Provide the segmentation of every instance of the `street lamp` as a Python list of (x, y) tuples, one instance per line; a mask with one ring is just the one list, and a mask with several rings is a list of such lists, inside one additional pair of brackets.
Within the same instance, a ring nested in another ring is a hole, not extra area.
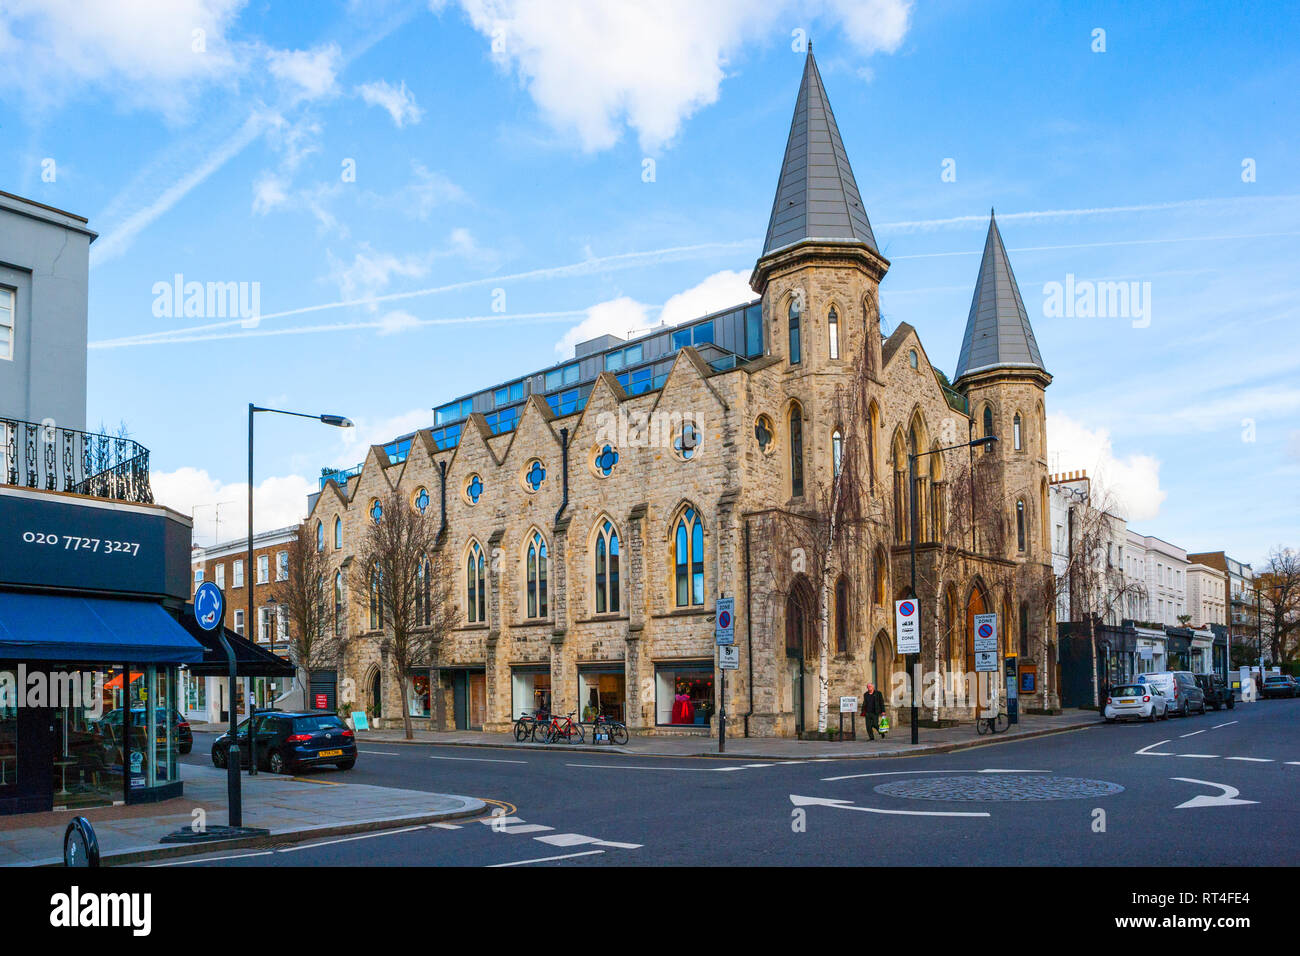
[[(998, 440), (996, 436), (990, 435), (969, 442), (918, 453), (908, 452), (908, 484), (911, 576), (910, 591), (913, 599), (917, 599), (916, 582), (916, 544), (918, 533), (918, 521), (916, 495), (916, 462), (919, 458), (965, 447), (972, 448), (990, 446)], [(919, 719), (918, 694), (916, 684), (916, 668), (919, 657), (918, 653), (908, 655), (907, 668), (912, 681), (911, 694), (911, 744), (919, 744)], [(922, 617), (918, 612), (918, 641), (922, 632), (921, 623)], [(972, 519), (974, 503), (972, 493)]]
[[(262, 407), (248, 403), (248, 507), (247, 550), (247, 617), (250, 629), (255, 619), (253, 589), (256, 578), (253, 561), (254, 495), (253, 491), (254, 469), (254, 422), (256, 413), (269, 413), (314, 419), (335, 427), (353, 427), (353, 423), (344, 416), (328, 414), (316, 415)], [(230, 688), (229, 733), (231, 742), (227, 758), (228, 780), (229, 826), (242, 827), (242, 801), (236, 715), (234, 703), (237, 680), (237, 669), (234, 654), (229, 654), (229, 680)], [(256, 768), (256, 753), (251, 719), (249, 725), (250, 771)]]

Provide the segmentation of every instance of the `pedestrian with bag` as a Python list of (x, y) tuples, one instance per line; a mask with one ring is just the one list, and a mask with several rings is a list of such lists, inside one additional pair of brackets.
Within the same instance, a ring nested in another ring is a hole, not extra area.
[(874, 740), (877, 727), (884, 712), (884, 706), (883, 695), (873, 684), (869, 683), (866, 688), (863, 700), (863, 714), (869, 739)]

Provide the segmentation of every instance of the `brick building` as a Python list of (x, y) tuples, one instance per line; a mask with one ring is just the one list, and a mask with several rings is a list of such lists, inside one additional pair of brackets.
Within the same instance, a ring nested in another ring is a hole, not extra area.
[[(287, 660), (290, 632), (289, 615), (285, 612), (283, 590), (288, 586), (290, 545), (297, 532), (296, 525), (255, 534), (251, 586), (247, 563), (247, 537), (235, 539), (204, 548), (194, 546), (191, 555), (191, 596), (203, 581), (212, 581), (221, 589), (226, 597), (224, 626)], [(184, 711), (194, 720), (218, 722), (225, 707), (226, 680), (216, 677), (184, 679)], [(288, 689), (286, 680), (275, 681), (275, 689), (270, 678), (248, 678), (236, 699), (236, 713), (245, 713), (244, 695), (250, 693), (258, 707), (270, 706)], [(248, 589), (252, 587), (256, 622), (251, 629), (247, 623)]]
[[(1000, 650), (1036, 676), (1028, 706), (1055, 707), (1056, 638), (1051, 601), (1041, 600), (1043, 575), (1051, 575), (1044, 406), (1045, 370), (997, 225), (991, 220), (953, 383), (932, 366), (915, 328), (904, 323), (882, 337), (877, 292), (890, 263), (880, 254), (812, 53), (807, 57), (762, 255), (750, 277), (755, 301), (626, 341), (611, 335), (578, 346), (574, 359), (437, 407), (433, 426), (372, 448), (359, 466), (323, 477), (307, 518), (331, 558), (345, 639), (338, 696), (386, 724), (400, 718), (398, 680), (408, 680), (417, 726), (504, 729), (523, 711), (607, 713), (643, 733), (716, 733), (715, 600), (735, 597), (740, 667), (727, 678), (729, 733), (788, 736), (816, 727), (823, 643), (830, 699), (861, 694), (868, 680), (890, 693), (905, 665), (894, 649), (894, 600), (910, 593), (908, 487), (917, 497), (917, 593), (922, 609), (922, 667), (956, 681), (974, 669), (973, 614), (998, 613)], [(409, 675), (394, 674), (380, 620), (348, 596), (353, 553), (382, 500), (392, 491), (441, 522), (440, 547), (450, 549), (461, 623), (435, 639), (430, 659)], [(824, 525), (841, 460), (857, 461), (852, 546), (812, 574), (798, 557), (801, 530)], [(925, 717), (969, 719), (973, 707), (936, 698)], [(975, 436), (997, 436), (998, 444), (968, 452)], [(922, 455), (909, 487), (908, 453)]]

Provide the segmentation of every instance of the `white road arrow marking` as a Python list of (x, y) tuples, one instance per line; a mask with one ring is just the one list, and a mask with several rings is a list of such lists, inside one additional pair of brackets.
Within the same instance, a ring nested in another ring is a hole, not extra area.
[(1238, 723), (1237, 719), (1221, 724), (1215, 725), (1210, 729), (1217, 729), (1228, 726)]
[[(821, 778), (823, 782), (830, 782), (871, 777), (891, 775), (932, 774), (943, 773), (955, 773), (968, 774), (973, 771), (958, 769), (950, 769), (948, 770), (915, 770), (875, 772), (825, 778)], [(982, 774), (994, 774), (1007, 773), (1011, 774), (1050, 773), (1055, 771), (1045, 770), (995, 769), (990, 768), (972, 772)]]
[(1258, 801), (1237, 798), (1241, 791), (1231, 786), (1213, 782), (1189, 778), (1170, 778), (1177, 781), (1186, 782), (1216, 788), (1222, 791), (1219, 795), (1212, 796), (1202, 795), (1193, 798), (1175, 807), (1177, 809), (1218, 806), (1257, 804)]
[(1177, 755), (1170, 752), (1158, 752), (1151, 749), (1170, 742), (1170, 740), (1164, 740), (1150, 745), (1135, 752), (1135, 755), (1143, 755), (1172, 756)]
[(848, 800), (792, 795), (788, 796), (794, 806), (824, 806), (839, 809), (890, 815), (928, 816), (939, 817), (989, 817), (990, 813), (984, 812), (922, 811), (895, 810), (855, 806)]

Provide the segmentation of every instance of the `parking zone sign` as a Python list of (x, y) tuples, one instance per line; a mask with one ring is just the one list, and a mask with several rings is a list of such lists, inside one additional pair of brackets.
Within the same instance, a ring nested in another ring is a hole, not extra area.
[(921, 650), (920, 643), (919, 610), (919, 602), (914, 599), (905, 599), (896, 601), (896, 633), (897, 651), (901, 654), (919, 654)]

